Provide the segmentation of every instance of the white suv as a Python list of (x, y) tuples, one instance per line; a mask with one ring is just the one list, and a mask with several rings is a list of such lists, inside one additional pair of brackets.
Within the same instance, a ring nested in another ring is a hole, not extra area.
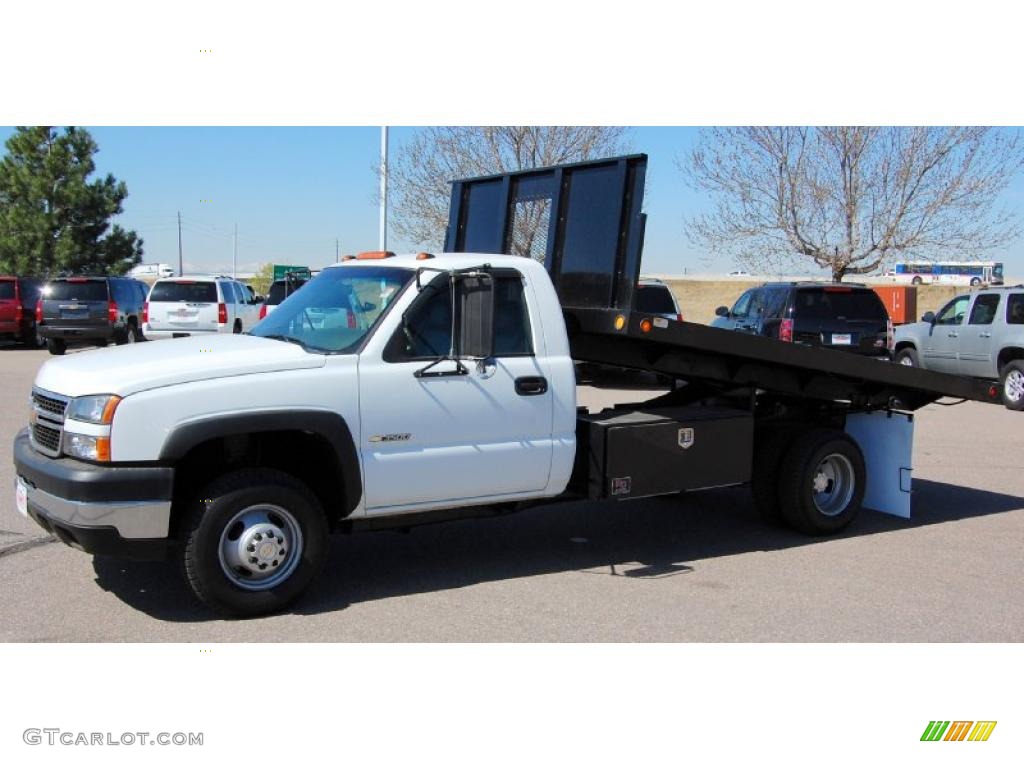
[(150, 291), (143, 315), (143, 333), (147, 339), (159, 339), (216, 333), (243, 333), (258, 322), (259, 305), (250, 298), (250, 294), (241, 283), (230, 278), (217, 276), (191, 276), (156, 280)]

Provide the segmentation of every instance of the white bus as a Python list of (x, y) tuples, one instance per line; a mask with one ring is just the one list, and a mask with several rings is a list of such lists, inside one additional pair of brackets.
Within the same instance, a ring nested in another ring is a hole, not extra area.
[(898, 283), (918, 285), (927, 284), (969, 285), (973, 286), (986, 285), (1003, 285), (1003, 262), (987, 261), (898, 261), (885, 275)]

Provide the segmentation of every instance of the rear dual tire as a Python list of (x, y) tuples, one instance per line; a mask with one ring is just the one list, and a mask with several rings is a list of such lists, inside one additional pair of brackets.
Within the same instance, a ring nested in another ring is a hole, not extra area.
[(751, 484), (755, 505), (763, 518), (770, 522), (783, 521), (800, 532), (814, 536), (835, 534), (849, 525), (859, 513), (866, 485), (866, 469), (862, 453), (856, 443), (844, 432), (828, 429), (813, 429), (802, 431), (798, 428), (783, 427), (761, 440), (756, 453)]

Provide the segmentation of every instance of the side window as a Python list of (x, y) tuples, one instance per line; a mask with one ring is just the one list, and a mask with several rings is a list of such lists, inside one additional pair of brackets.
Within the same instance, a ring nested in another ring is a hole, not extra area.
[(389, 343), (383, 359), (388, 362), (402, 362), (414, 360), (431, 359), (447, 354), (451, 350), (452, 334), (452, 298), (450, 281), (436, 280), (429, 285), (436, 289), (427, 288), (428, 295), (420, 297), (407, 311), (403, 322)]
[(777, 319), (782, 317), (784, 313), (786, 305), (786, 300), (788, 296), (788, 289), (776, 288), (766, 291), (766, 303), (764, 311), (765, 317)]
[(493, 349), (495, 357), (508, 356), (526, 356), (534, 354), (528, 307), (525, 300), (522, 280), (518, 277), (502, 276), (495, 279), (494, 332), (494, 345)]
[[(404, 327), (399, 329), (390, 341), (384, 355), (386, 362), (400, 362), (416, 360), (429, 360), (448, 354), (452, 346), (452, 299), (450, 282), (441, 282), (429, 296), (422, 297), (408, 310)], [(495, 278), (494, 335), (494, 353), (495, 357), (510, 356), (529, 356), (534, 354), (528, 305), (525, 299), (523, 283), (521, 277), (499, 276)]]
[(992, 323), (996, 315), (1000, 297), (999, 294), (983, 294), (977, 296), (971, 311), (968, 323), (972, 325), (988, 325)]
[(962, 324), (968, 306), (969, 300), (969, 296), (961, 296), (955, 298), (946, 305), (936, 317), (935, 325), (958, 325)]
[(742, 294), (733, 306), (730, 314), (734, 317), (741, 318), (745, 318), (748, 314), (750, 307), (751, 299), (754, 293), (754, 289), (751, 289)]
[(224, 281), (218, 281), (218, 285), (220, 289), (221, 299), (224, 303), (232, 304), (235, 302), (234, 295), (228, 282)]
[(1007, 324), (1015, 324), (1019, 325), (1024, 324), (1024, 294), (1012, 294), (1008, 296), (1006, 319)]
[(765, 289), (755, 289), (752, 294), (748, 311), (748, 316), (756, 318), (761, 318), (764, 314), (769, 294), (769, 291)]

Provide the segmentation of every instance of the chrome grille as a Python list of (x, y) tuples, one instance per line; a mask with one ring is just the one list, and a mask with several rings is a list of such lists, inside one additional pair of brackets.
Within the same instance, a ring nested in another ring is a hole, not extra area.
[(38, 451), (47, 455), (55, 457), (60, 455), (60, 448), (66, 409), (70, 399), (41, 389), (33, 389), (31, 398), (32, 416), (31, 442)]
[(37, 446), (45, 451), (55, 455), (59, 453), (61, 436), (61, 430), (37, 422), (32, 429), (33, 440)]
[(62, 420), (64, 415), (67, 404), (66, 400), (55, 397), (45, 394), (38, 390), (34, 390), (32, 394), (33, 405), (40, 411), (59, 416)]

